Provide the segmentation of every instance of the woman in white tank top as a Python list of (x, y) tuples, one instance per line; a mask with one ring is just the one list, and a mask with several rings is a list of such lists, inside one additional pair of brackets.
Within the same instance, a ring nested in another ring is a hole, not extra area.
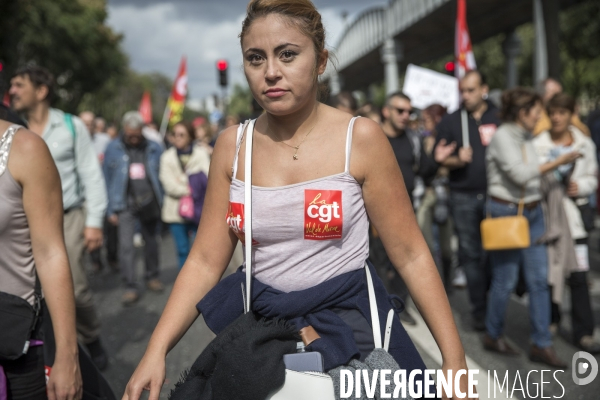
[[(446, 370), (467, 369), (465, 356), (439, 274), (417, 224), (401, 174), (388, 140), (377, 124), (365, 118), (352, 120), (352, 116), (320, 103), (318, 76), (324, 73), (328, 60), (323, 27), (318, 13), (309, 0), (285, 0), (273, 1), (251, 0), (240, 36), (246, 77), (254, 97), (266, 112), (256, 120), (254, 132), (238, 132), (237, 126), (225, 130), (218, 139), (213, 154), (208, 189), (196, 241), (186, 262), (178, 277), (164, 312), (153, 334), (145, 354), (127, 387), (124, 399), (138, 399), (143, 389), (148, 387), (155, 396), (165, 378), (165, 356), (199, 315), (195, 306), (219, 281), (243, 232), (245, 133), (253, 134), (253, 259), (255, 277), (262, 282), (284, 292), (302, 290), (363, 266), (368, 254), (368, 217), (380, 234), (390, 259), (403, 278), (440, 348)], [(466, 393), (467, 379), (463, 376), (459, 387)]]

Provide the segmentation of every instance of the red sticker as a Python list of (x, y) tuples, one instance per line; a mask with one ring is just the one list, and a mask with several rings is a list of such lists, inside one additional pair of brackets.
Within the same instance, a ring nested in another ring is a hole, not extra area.
[(492, 139), (498, 127), (494, 124), (484, 124), (486, 125), (481, 125), (479, 126), (479, 130), (481, 142), (483, 146), (488, 146)]
[(343, 220), (342, 203), (342, 191), (338, 190), (315, 190), (305, 189), (305, 196), (304, 219), (304, 240), (319, 240), (342, 239)]
[[(239, 203), (230, 202), (229, 207), (226, 218), (227, 223), (229, 227), (244, 245), (245, 242), (244, 221), (244, 204)], [(257, 245), (259, 244), (254, 238), (251, 245)]]
[(129, 172), (129, 178), (133, 180), (138, 180), (145, 179), (146, 176), (145, 167), (143, 163), (133, 163), (130, 165)]
[(48, 366), (44, 366), (44, 371), (46, 384), (48, 383), (50, 376), (52, 368), (53, 367)]

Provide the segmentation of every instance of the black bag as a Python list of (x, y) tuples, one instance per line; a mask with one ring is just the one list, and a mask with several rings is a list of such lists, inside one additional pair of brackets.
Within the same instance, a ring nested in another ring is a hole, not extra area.
[(159, 204), (155, 197), (154, 193), (151, 193), (142, 198), (136, 198), (136, 215), (141, 222), (150, 222), (158, 220), (161, 218), (161, 209)]
[(594, 230), (595, 226), (595, 209), (591, 205), (588, 198), (579, 198), (574, 200), (578, 208), (581, 215), (582, 221), (586, 232), (590, 232)]
[(36, 287), (35, 306), (31, 306), (27, 301), (20, 297), (4, 292), (0, 292), (0, 361), (15, 360), (28, 352), (31, 336), (36, 326), (39, 317), (41, 300)]

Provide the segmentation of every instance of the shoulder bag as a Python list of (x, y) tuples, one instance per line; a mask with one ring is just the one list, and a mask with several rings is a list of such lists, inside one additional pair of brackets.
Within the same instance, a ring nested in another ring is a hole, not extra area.
[[(492, 218), (488, 207), (487, 218), (482, 221), (480, 227), (481, 231), (482, 243), (484, 250), (489, 251), (521, 249), (530, 247), (530, 235), (529, 224), (527, 218), (523, 216), (524, 204), (525, 187), (523, 186), (518, 206), (518, 212), (516, 216), (511, 216)], [(523, 144), (522, 149), (523, 158), (525, 162), (527, 161), (526, 152)]]
[(36, 327), (40, 315), (41, 305), (41, 290), (39, 282), (36, 274), (35, 299), (34, 306), (30, 305), (25, 299), (5, 292), (0, 292), (0, 361), (16, 360), (28, 352), (30, 344), (31, 337)]
[[(316, 372), (300, 372), (286, 369), (285, 383), (278, 391), (267, 398), (267, 400), (335, 400), (333, 381), (329, 374)], [(245, 314), (251, 311), (252, 246), (252, 144), (255, 119), (248, 124), (246, 140), (245, 165), (245, 245), (246, 275)], [(370, 303), (371, 319), (375, 348), (388, 349), (394, 312), (393, 308), (389, 311), (386, 326), (386, 332), (383, 346), (378, 310), (372, 279), (368, 266), (365, 264), (367, 283)]]

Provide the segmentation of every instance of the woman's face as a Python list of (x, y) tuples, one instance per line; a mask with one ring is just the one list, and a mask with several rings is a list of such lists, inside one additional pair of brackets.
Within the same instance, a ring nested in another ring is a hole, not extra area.
[(244, 62), (244, 71), (251, 90), (258, 103), (268, 112), (275, 115), (286, 115), (300, 109), (316, 99), (317, 84), (316, 77), (325, 71), (327, 57), (327, 50), (322, 52), (318, 65), (312, 39), (301, 32), (289, 18), (275, 14), (271, 14), (254, 21), (243, 39), (242, 46)]
[(188, 133), (186, 128), (182, 125), (176, 125), (173, 129), (173, 144), (177, 149), (182, 150), (186, 149), (191, 143), (191, 139)]
[(423, 123), (423, 128), (428, 132), (432, 132), (435, 130), (436, 122), (433, 116), (427, 112), (422, 112), (421, 116)]
[(204, 126), (202, 124), (195, 129), (195, 136), (197, 140), (202, 141), (205, 139), (206, 135), (206, 130)]
[(527, 131), (531, 132), (534, 130), (537, 123), (541, 116), (542, 110), (542, 104), (538, 102), (531, 108), (528, 112), (523, 109), (519, 111), (519, 117), (518, 121)]
[(552, 125), (551, 130), (555, 132), (563, 132), (567, 131), (572, 117), (572, 113), (568, 109), (564, 108), (551, 108), (549, 113), (549, 117)]

